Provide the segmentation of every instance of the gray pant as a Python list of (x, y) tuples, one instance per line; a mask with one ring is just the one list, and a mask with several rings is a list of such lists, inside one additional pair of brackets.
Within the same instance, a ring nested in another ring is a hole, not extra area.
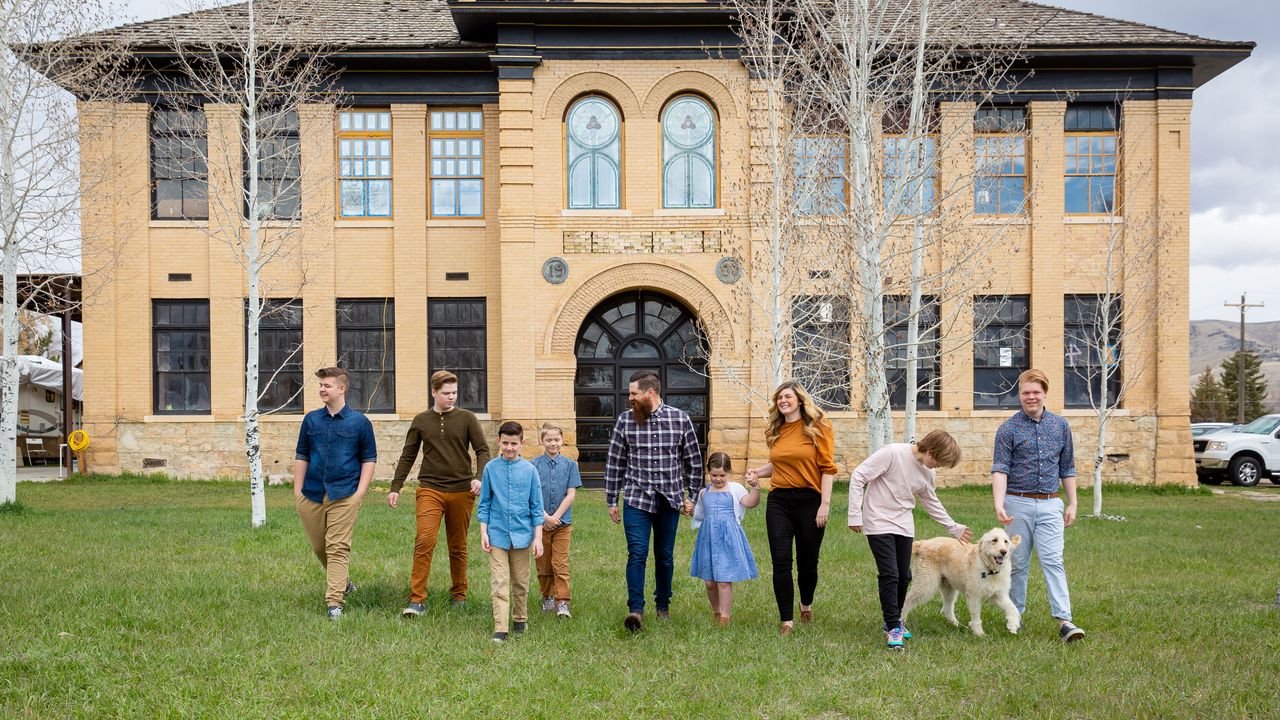
[(1041, 500), (1008, 495), (1005, 501), (1005, 512), (1015, 520), (1006, 529), (1010, 536), (1021, 535), (1022, 541), (1013, 551), (1010, 598), (1020, 613), (1025, 613), (1026, 592), (1032, 551), (1035, 550), (1044, 576), (1053, 618), (1070, 621), (1072, 617), (1067, 578), (1063, 561), (1064, 540), (1063, 501), (1059, 498)]

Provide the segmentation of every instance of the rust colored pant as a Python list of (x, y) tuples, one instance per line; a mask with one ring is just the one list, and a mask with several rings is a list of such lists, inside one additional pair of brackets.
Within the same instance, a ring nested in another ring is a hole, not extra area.
[(347, 587), (351, 541), (359, 507), (353, 495), (334, 501), (327, 498), (320, 504), (298, 496), (295, 503), (306, 535), (317, 558), (326, 572), (326, 604), (330, 607), (342, 607), (344, 603), (344, 592)]
[(416, 533), (411, 578), (410, 602), (423, 603), (426, 597), (429, 574), (442, 518), (446, 529), (446, 538), (449, 554), (452, 585), (450, 589), (451, 599), (464, 600), (467, 593), (467, 535), (475, 498), (469, 491), (443, 492), (429, 488), (418, 488), (416, 492)]
[(542, 596), (565, 601), (570, 601), (569, 555), (572, 525), (563, 525), (554, 530), (543, 529), (543, 555), (537, 559), (537, 569)]

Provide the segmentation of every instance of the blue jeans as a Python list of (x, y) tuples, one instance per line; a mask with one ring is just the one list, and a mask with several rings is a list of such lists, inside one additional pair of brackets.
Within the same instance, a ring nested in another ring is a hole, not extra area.
[(678, 509), (660, 504), (658, 512), (649, 512), (632, 507), (624, 502), (622, 506), (622, 515), (628, 550), (628, 559), (626, 573), (629, 612), (643, 613), (645, 602), (644, 593), (645, 573), (651, 533), (654, 543), (655, 577), (655, 605), (658, 611), (668, 610), (672, 593), (672, 583), (674, 568), (674, 547), (680, 516)]
[(1005, 501), (1005, 512), (1015, 520), (1006, 529), (1010, 537), (1021, 534), (1022, 542), (1013, 550), (1010, 599), (1021, 613), (1025, 613), (1026, 592), (1032, 551), (1036, 551), (1045, 580), (1052, 616), (1060, 620), (1071, 620), (1072, 616), (1068, 586), (1063, 559), (1064, 542), (1063, 501), (1059, 498), (1041, 500), (1008, 495)]

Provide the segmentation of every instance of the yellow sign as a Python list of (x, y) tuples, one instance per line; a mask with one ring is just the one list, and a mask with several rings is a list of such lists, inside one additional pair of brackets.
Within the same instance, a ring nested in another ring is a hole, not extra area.
[(87, 448), (90, 444), (90, 439), (86, 431), (82, 430), (74, 430), (68, 437), (68, 445), (72, 451), (79, 452)]

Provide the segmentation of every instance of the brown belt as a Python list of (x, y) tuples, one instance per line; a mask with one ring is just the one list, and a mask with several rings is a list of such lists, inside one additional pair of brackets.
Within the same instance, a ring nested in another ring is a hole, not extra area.
[(1059, 498), (1060, 494), (1059, 492), (1047, 493), (1028, 493), (1009, 491), (1006, 494), (1025, 498), (1043, 500)]

